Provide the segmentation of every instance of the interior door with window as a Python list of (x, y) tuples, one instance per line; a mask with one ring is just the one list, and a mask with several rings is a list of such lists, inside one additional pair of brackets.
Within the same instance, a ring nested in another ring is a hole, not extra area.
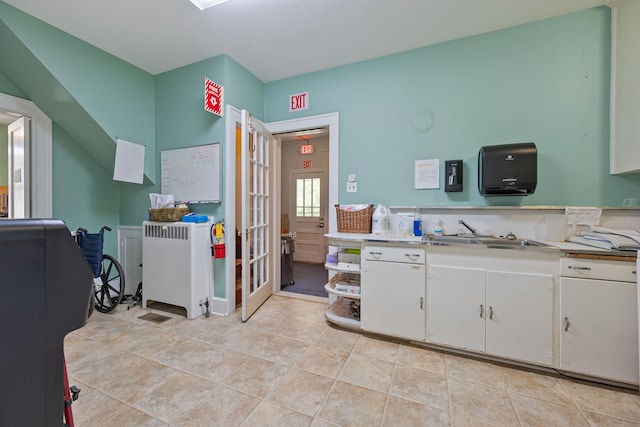
[(324, 263), (327, 248), (325, 236), (327, 225), (327, 207), (326, 174), (324, 170), (310, 171), (291, 171), (290, 176), (291, 187), (290, 194), (290, 203), (294, 205), (288, 211), (293, 213), (291, 220), (291, 228), (295, 233), (294, 260), (299, 262), (318, 263)]
[(274, 183), (272, 166), (275, 150), (275, 139), (262, 123), (252, 117), (245, 109), (241, 111), (241, 128), (242, 224), (241, 232), (243, 241), (242, 250), (242, 321), (246, 321), (272, 293), (275, 279), (275, 271), (276, 254), (274, 250), (276, 239), (279, 248), (279, 230), (275, 235), (274, 201), (271, 195)]

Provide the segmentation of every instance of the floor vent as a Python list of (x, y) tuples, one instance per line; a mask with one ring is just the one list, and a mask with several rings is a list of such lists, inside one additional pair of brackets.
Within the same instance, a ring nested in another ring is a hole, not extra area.
[(171, 317), (158, 314), (154, 313), (148, 313), (144, 315), (143, 315), (137, 318), (140, 319), (150, 321), (159, 324), (171, 319)]

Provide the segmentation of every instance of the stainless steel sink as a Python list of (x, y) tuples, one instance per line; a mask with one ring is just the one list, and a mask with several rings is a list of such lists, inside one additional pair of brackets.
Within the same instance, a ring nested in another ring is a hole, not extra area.
[(422, 241), (429, 242), (441, 242), (445, 243), (466, 244), (482, 244), (478, 236), (472, 235), (427, 235)]
[(552, 247), (552, 245), (537, 241), (525, 239), (518, 239), (512, 240), (497, 238), (491, 239), (481, 239), (481, 243), (489, 247), (502, 246), (517, 247), (519, 246), (524, 247), (528, 246), (543, 247)]
[(554, 248), (554, 246), (538, 241), (526, 239), (510, 239), (491, 236), (468, 234), (462, 234), (460, 235), (427, 235), (422, 241), (426, 243), (446, 245), (452, 244), (461, 245), (479, 245), (490, 248), (510, 248), (514, 249), (527, 247)]

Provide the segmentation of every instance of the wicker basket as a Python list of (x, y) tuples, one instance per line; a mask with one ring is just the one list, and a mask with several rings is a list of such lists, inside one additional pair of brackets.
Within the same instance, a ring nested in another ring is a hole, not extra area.
[(182, 217), (190, 212), (188, 208), (160, 208), (158, 209), (150, 209), (151, 214), (150, 217), (151, 221), (162, 222), (174, 222), (181, 221)]
[(338, 232), (357, 233), (370, 233), (371, 231), (372, 216), (374, 205), (372, 204), (365, 208), (358, 210), (348, 210), (343, 208), (339, 205), (335, 205), (336, 209), (337, 218)]

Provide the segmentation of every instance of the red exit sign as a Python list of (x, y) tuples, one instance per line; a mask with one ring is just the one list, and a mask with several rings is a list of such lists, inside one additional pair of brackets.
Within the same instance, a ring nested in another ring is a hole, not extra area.
[(306, 145), (302, 145), (300, 148), (300, 152), (302, 155), (313, 154), (313, 146), (312, 144), (308, 144)]
[(303, 163), (303, 168), (311, 168), (312, 166), (312, 161), (310, 160), (304, 160)]
[(290, 95), (289, 108), (290, 112), (302, 110), (308, 110), (308, 105), (309, 99), (308, 92), (307, 92), (292, 95)]

